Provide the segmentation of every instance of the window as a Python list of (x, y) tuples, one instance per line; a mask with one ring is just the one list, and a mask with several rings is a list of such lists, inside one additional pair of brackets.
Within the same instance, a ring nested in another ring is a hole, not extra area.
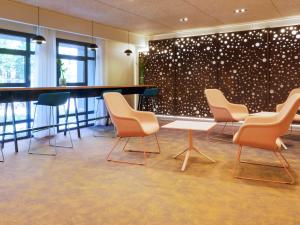
[[(17, 32), (0, 29), (0, 87), (30, 87), (30, 82), (31, 66), (34, 62), (34, 57), (32, 57), (34, 54), (34, 45), (31, 45), (31, 39), (32, 35), (24, 33)], [(18, 102), (14, 104), (15, 110), (16, 124), (17, 130), (25, 129), (30, 128), (31, 119), (30, 108), (30, 103), (26, 102)], [(0, 133), (3, 130), (4, 112), (5, 105), (0, 103)], [(10, 107), (8, 109), (8, 121), (7, 132), (12, 131), (12, 122)], [(18, 134), (18, 137), (28, 137), (29, 133), (26, 132)], [(6, 139), (11, 139), (13, 136), (6, 136)]]
[[(85, 43), (72, 41), (69, 40), (57, 39), (57, 58), (60, 62), (57, 67), (57, 85), (59, 85), (59, 79), (61, 75), (61, 69), (65, 70), (64, 71), (64, 76), (66, 79), (68, 86), (86, 86), (95, 84), (94, 78), (95, 70), (95, 63), (96, 51), (88, 49), (89, 43)], [(93, 118), (94, 114), (94, 99), (81, 98), (77, 100), (77, 106), (79, 114), (79, 121), (83, 121), (85, 122), (80, 122), (80, 126), (83, 127), (93, 125), (92, 123), (84, 120)], [(74, 102), (75, 101), (71, 100), (70, 105), (70, 113), (69, 122), (75, 122), (75, 107)], [(63, 106), (59, 112), (59, 123), (63, 123), (65, 119), (64, 111)], [(60, 127), (59, 130), (63, 130), (63, 127)], [(72, 125), (69, 127), (74, 127), (77, 125)]]

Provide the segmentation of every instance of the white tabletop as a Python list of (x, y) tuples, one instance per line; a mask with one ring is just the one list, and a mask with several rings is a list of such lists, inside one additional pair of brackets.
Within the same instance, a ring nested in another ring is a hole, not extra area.
[(192, 130), (204, 131), (208, 131), (213, 128), (217, 124), (214, 122), (209, 122), (195, 121), (191, 121), (177, 120), (175, 121), (170, 123), (163, 126), (161, 127), (164, 128), (175, 129)]
[(253, 113), (249, 115), (251, 116), (271, 116), (277, 114), (277, 112), (271, 112), (261, 111), (263, 112)]

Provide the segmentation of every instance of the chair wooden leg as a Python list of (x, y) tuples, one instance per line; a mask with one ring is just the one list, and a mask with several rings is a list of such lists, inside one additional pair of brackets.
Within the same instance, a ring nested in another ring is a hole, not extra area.
[(288, 148), (282, 140), (281, 138), (279, 139), (282, 147), (283, 147), (286, 151)]
[[(275, 155), (283, 166), (286, 173), (289, 176), (290, 180), (290, 181), (286, 183), (292, 184), (295, 183), (295, 179), (294, 178), (289, 170), (289, 163), (288, 165), (287, 161), (283, 155), (278, 151), (274, 151), (274, 153)], [(278, 153), (280, 154), (275, 154)]]
[(227, 122), (225, 122), (225, 124), (222, 129), (221, 134), (224, 134), (224, 131), (227, 125)]
[[(135, 162), (127, 161), (115, 160), (110, 157), (112, 153), (117, 146), (119, 142), (121, 139), (122, 138), (118, 137), (117, 141), (116, 141), (106, 158), (107, 162), (108, 161), (119, 163), (123, 163), (135, 165), (146, 165), (146, 159), (147, 157), (145, 149), (143, 152), (144, 154), (144, 161), (142, 162)], [(129, 140), (129, 138), (128, 138), (122, 150), (124, 151), (125, 148)], [(142, 141), (142, 146), (144, 146), (143, 142)]]
[(240, 159), (242, 150), (242, 146), (238, 146), (238, 148), (237, 152), (235, 165), (234, 170), (234, 177), (238, 177), (238, 167), (240, 163)]
[(241, 161), (240, 160), (242, 148), (242, 146), (239, 146), (238, 148), (235, 166), (234, 172), (234, 176), (235, 178), (248, 180), (259, 181), (268, 182), (286, 184), (293, 184), (295, 181), (294, 177), (293, 177), (288, 168), (288, 164), (289, 165), (287, 161), (279, 151), (272, 150), (275, 156), (279, 161), (281, 165), (281, 166), (276, 165), (272, 165), (268, 164), (257, 163), (242, 161), (243, 163), (261, 165), (265, 166), (282, 167), (290, 179), (290, 181), (279, 180), (263, 179), (254, 178), (250, 177), (240, 176), (238, 174), (238, 165), (239, 165)]
[(115, 148), (118, 144), (121, 139), (121, 138), (118, 137), (116, 142), (114, 144), (107, 156), (106, 159), (107, 161), (111, 161), (110, 158), (110, 156)]
[[(143, 147), (144, 151), (143, 149), (144, 161), (144, 165), (146, 165), (147, 155), (145, 148)], [(141, 140), (141, 146), (146, 146), (145, 145), (144, 138), (143, 136), (140, 140)]]
[[(154, 152), (150, 151), (146, 151), (146, 153), (156, 154), (160, 154), (160, 147), (156, 133), (155, 135), (154, 133), (156, 141), (158, 147), (158, 151), (156, 152), (152, 151)], [(142, 151), (130, 149), (125, 149), (125, 147), (122, 149), (126, 152), (142, 152)]]
[(155, 137), (158, 149), (158, 153), (162, 152), (161, 151), (160, 146), (158, 140), (156, 132), (155, 135), (154, 133)]
[(286, 167), (289, 168), (290, 166), (288, 162), (285, 157), (284, 157), (280, 151), (277, 152), (279, 156), (283, 159), (286, 164)]
[[(220, 138), (218, 138), (219, 135), (218, 134), (213, 136), (214, 135), (210, 135), (211, 132), (208, 132), (206, 138), (209, 141), (220, 141), (230, 143), (232, 143), (232, 139), (228, 140)], [(227, 123), (226, 121), (220, 133), (222, 135), (226, 134), (224, 132), (224, 131), (227, 125)], [(234, 129), (232, 132), (234, 136)]]
[(131, 137), (127, 138), (125, 145), (123, 146), (122, 151), (126, 152), (126, 150), (125, 149), (130, 139), (130, 138)]

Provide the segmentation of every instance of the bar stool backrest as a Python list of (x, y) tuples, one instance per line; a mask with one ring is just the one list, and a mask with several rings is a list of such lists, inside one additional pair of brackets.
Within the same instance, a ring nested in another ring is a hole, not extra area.
[(52, 106), (59, 106), (65, 104), (68, 100), (70, 96), (70, 92), (56, 92), (54, 93), (48, 93), (40, 94), (38, 98), (37, 105)]
[(157, 88), (148, 88), (150, 89), (145, 89), (142, 95), (145, 96), (150, 97), (154, 97), (158, 95), (159, 89)]

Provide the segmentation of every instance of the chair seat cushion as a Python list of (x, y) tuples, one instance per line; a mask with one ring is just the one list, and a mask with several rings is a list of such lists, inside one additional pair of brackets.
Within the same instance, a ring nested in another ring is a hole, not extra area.
[(276, 140), (276, 144), (279, 150), (281, 150), (282, 142), (280, 138), (277, 138)]
[(293, 120), (293, 122), (295, 122), (300, 123), (300, 115), (298, 114), (296, 114)]
[(158, 123), (148, 122), (150, 123), (144, 122), (140, 125), (142, 125), (142, 127), (147, 135), (150, 135), (156, 133), (158, 130), (159, 132), (159, 125)]
[(247, 113), (232, 113), (232, 117), (237, 121), (243, 121), (250, 115)]

